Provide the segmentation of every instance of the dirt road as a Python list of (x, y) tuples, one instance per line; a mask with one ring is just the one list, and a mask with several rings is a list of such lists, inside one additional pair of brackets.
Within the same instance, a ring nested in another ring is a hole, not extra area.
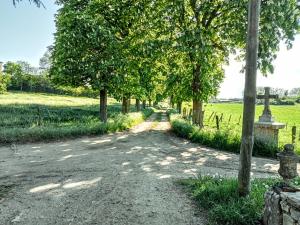
[[(169, 126), (166, 115), (162, 116), (162, 122), (154, 122), (155, 114), (147, 121), (128, 132), (102, 136), (95, 138), (85, 138), (55, 143), (19, 145), (16, 150), (6, 147), (0, 148), (0, 184), (15, 185), (9, 195), (0, 202), (0, 224), (44, 225), (49, 224), (70, 225), (92, 224), (107, 225), (199, 225), (205, 224), (205, 215), (193, 206), (192, 202), (174, 182), (179, 178), (193, 177), (199, 173), (206, 174), (213, 174), (217, 173), (230, 176), (236, 175), (238, 166), (238, 155), (216, 151), (196, 145), (175, 137), (168, 132)], [(261, 177), (272, 176), (276, 173), (278, 166), (276, 161), (255, 158), (253, 164), (254, 175)]]

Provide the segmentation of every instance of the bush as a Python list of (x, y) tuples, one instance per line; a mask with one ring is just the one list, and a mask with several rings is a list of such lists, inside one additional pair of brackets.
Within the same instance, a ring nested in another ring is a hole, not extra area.
[(278, 100), (274, 102), (274, 105), (295, 105), (295, 101), (282, 99), (278, 99)]
[[(238, 187), (238, 183), (236, 179), (229, 178), (225, 178), (218, 176), (201, 176), (197, 179), (180, 180), (180, 184), (184, 185), (201, 208), (208, 210), (209, 224), (214, 225), (255, 225), (260, 224), (264, 205), (264, 194), (271, 186), (275, 185), (278, 181), (277, 179), (255, 179), (250, 182), (252, 186), (250, 195), (244, 198), (240, 198), (237, 191)], [(296, 179), (295, 183), (299, 183)]]
[(10, 77), (9, 75), (5, 75), (1, 73), (1, 70), (0, 73), (0, 94), (5, 93), (7, 91), (7, 87), (10, 81)]
[(99, 92), (87, 87), (77, 87), (77, 88), (65, 86), (60, 86), (54, 85), (51, 81), (48, 76), (44, 75), (38, 75), (24, 74), (26, 75), (18, 76), (11, 76), (11, 80), (7, 83), (7, 89), (13, 91), (37, 92), (57, 94), (74, 96), (77, 97), (92, 97), (94, 98), (99, 96)]
[[(232, 132), (229, 128), (225, 130), (220, 130), (205, 128), (201, 129), (197, 126), (192, 125), (189, 121), (185, 120), (178, 114), (174, 114), (174, 112), (170, 110), (168, 113), (172, 128), (173, 132), (180, 137), (190, 139), (193, 143), (198, 143), (205, 146), (235, 153), (239, 153), (240, 151), (241, 139), (239, 135)], [(278, 148), (276, 146), (268, 144), (255, 140), (253, 152), (253, 156), (257, 156), (276, 157), (276, 153), (278, 152)]]

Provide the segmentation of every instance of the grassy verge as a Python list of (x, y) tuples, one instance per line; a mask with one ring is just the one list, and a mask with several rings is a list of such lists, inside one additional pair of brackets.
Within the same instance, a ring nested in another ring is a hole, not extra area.
[[(264, 195), (266, 191), (270, 189), (270, 187), (276, 184), (280, 180), (274, 179), (256, 179), (252, 180), (252, 185), (251, 194), (245, 198), (239, 198), (237, 191), (238, 184), (236, 179), (226, 178), (218, 176), (213, 177), (209, 176), (201, 176), (197, 179), (189, 179), (178, 182), (185, 187), (188, 192), (200, 207), (208, 211), (209, 225), (259, 225), (262, 217), (264, 202)], [(293, 182), (295, 184), (299, 184), (299, 178)]]
[(154, 111), (151, 109), (142, 112), (134, 112), (135, 109), (132, 105), (131, 109), (132, 113), (125, 115), (120, 114), (121, 110), (121, 105), (115, 100), (110, 98), (108, 101), (108, 123), (104, 124), (99, 121), (99, 100), (91, 98), (81, 97), (73, 97), (60, 95), (48, 94), (15, 92), (17, 93), (7, 93), (0, 96), (0, 144), (20, 143), (29, 142), (46, 141), (77, 137), (84, 135), (96, 135), (124, 130), (141, 122)]
[[(222, 119), (220, 122), (220, 129), (223, 131), (230, 129), (231, 133), (236, 133), (240, 134), (242, 130), (242, 124), (243, 104), (239, 103), (207, 103), (204, 108), (205, 112), (204, 117), (204, 125), (212, 130), (216, 130), (216, 121), (215, 116), (217, 115)], [(285, 129), (281, 129), (279, 132), (279, 145), (282, 150), (284, 145), (290, 143), (292, 140), (292, 127), (295, 126), (297, 127), (297, 137), (299, 137), (300, 129), (300, 103), (295, 105), (270, 105), (272, 114), (277, 122), (283, 123), (287, 125)], [(263, 111), (263, 105), (256, 105), (256, 117), (255, 119), (257, 122)], [(296, 150), (300, 155), (300, 138), (296, 138)], [(192, 107), (192, 103), (184, 103), (182, 108), (186, 108), (188, 112)]]
[[(169, 118), (171, 123), (172, 129), (175, 134), (181, 137), (186, 138), (190, 140), (195, 143), (198, 143), (202, 145), (218, 149), (235, 153), (239, 153), (241, 141), (240, 140), (240, 134), (229, 128), (221, 130), (212, 129), (208, 127), (201, 129), (197, 126), (192, 125), (190, 122), (182, 118), (180, 114), (176, 114), (173, 110), (168, 111)], [(256, 141), (254, 145), (253, 155), (258, 156), (275, 157), (278, 150), (275, 146), (269, 145)]]
[(103, 123), (96, 119), (83, 123), (80, 121), (62, 125), (34, 126), (29, 128), (25, 128), (19, 127), (7, 129), (0, 129), (0, 144), (21, 143), (32, 142), (45, 141), (58, 140), (68, 138), (72, 138), (81, 136), (86, 135), (98, 135), (120, 131), (125, 130), (137, 124), (142, 122), (153, 113), (153, 109), (149, 108), (141, 112), (130, 113), (127, 115), (118, 114), (109, 119), (107, 124)]

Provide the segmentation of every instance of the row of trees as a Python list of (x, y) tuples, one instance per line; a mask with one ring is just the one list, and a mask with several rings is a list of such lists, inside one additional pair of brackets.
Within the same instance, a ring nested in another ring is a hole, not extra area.
[[(189, 0), (191, 1), (167, 0), (154, 1), (148, 0), (126, 0), (122, 1), (110, 0), (91, 0), (87, 1), (69, 0), (59, 0), (60, 8), (56, 18), (57, 31), (55, 37), (50, 74), (55, 83), (77, 86), (89, 86), (100, 91), (100, 102), (101, 120), (106, 122), (106, 105), (107, 93), (123, 101), (125, 111), (128, 100), (132, 97), (136, 98), (138, 103), (145, 100), (156, 101), (160, 98), (168, 96), (180, 106), (182, 101), (193, 101), (193, 123), (203, 126), (202, 104), (217, 93), (224, 76), (223, 66), (228, 62), (229, 55), (239, 50), (239, 59), (244, 60), (246, 46), (247, 0), (231, 1), (216, 0), (212, 1)], [(276, 52), (283, 39), (289, 48), (298, 27), (297, 20), (298, 13), (296, 0), (285, 0), (281, 1), (262, 1), (261, 9), (260, 40), (258, 66), (264, 74), (273, 72), (272, 62), (276, 57)]]
[[(125, 113), (130, 98), (134, 96), (138, 103), (142, 100), (168, 96), (180, 106), (183, 101), (193, 101), (193, 123), (202, 126), (203, 122), (202, 104), (217, 93), (220, 84), (224, 76), (223, 66), (227, 63), (230, 54), (239, 51), (238, 58), (247, 61), (246, 70), (246, 83), (244, 95), (244, 115), (239, 176), (239, 191), (242, 196), (249, 194), (249, 187), (253, 141), (253, 126), (255, 110), (256, 90), (256, 72), (258, 67), (266, 75), (274, 71), (272, 64), (282, 40), (290, 48), (298, 27), (299, 11), (296, 0), (238, 0), (234, 1), (220, 0), (161, 0), (157, 1), (149, 0), (56, 0), (61, 7), (56, 18), (57, 31), (55, 35), (55, 42), (52, 54), (51, 78), (55, 83), (77, 86), (87, 86), (100, 91), (100, 119), (106, 123), (107, 117), (106, 107), (108, 93), (122, 100)], [(248, 34), (248, 43), (246, 44), (246, 34)]]
[(4, 64), (3, 71), (0, 71), (0, 93), (4, 93), (8, 90), (16, 91), (39, 92), (61, 94), (76, 96), (98, 97), (98, 93), (94, 91), (89, 88), (79, 87), (76, 88), (68, 86), (60, 86), (55, 84), (50, 80), (48, 72), (51, 63), (49, 59), (50, 53), (49, 49), (40, 60), (40, 64), (39, 68), (31, 66), (28, 62), (22, 61), (12, 62), (10, 61)]

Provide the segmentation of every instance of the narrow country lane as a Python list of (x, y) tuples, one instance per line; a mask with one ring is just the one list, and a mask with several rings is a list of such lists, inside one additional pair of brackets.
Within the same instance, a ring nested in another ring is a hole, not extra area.
[[(170, 127), (164, 112), (161, 121), (155, 121), (157, 114), (152, 115), (147, 121), (126, 132), (91, 138), (84, 138), (53, 143), (44, 143), (21, 145), (17, 146), (17, 150), (13, 151), (8, 147), (0, 147), (0, 185), (14, 185), (10, 194), (0, 202), (0, 225), (12, 224), (31, 225), (70, 225), (93, 224), (106, 225), (205, 225), (205, 214), (199, 211), (185, 193), (177, 186), (175, 181), (181, 178), (193, 177), (200, 173), (205, 174), (220, 174), (228, 176), (236, 176), (238, 167), (238, 155), (207, 149), (174, 136), (168, 131)], [(276, 176), (278, 165), (277, 161), (255, 158), (253, 162), (253, 171), (255, 176), (262, 177)]]

